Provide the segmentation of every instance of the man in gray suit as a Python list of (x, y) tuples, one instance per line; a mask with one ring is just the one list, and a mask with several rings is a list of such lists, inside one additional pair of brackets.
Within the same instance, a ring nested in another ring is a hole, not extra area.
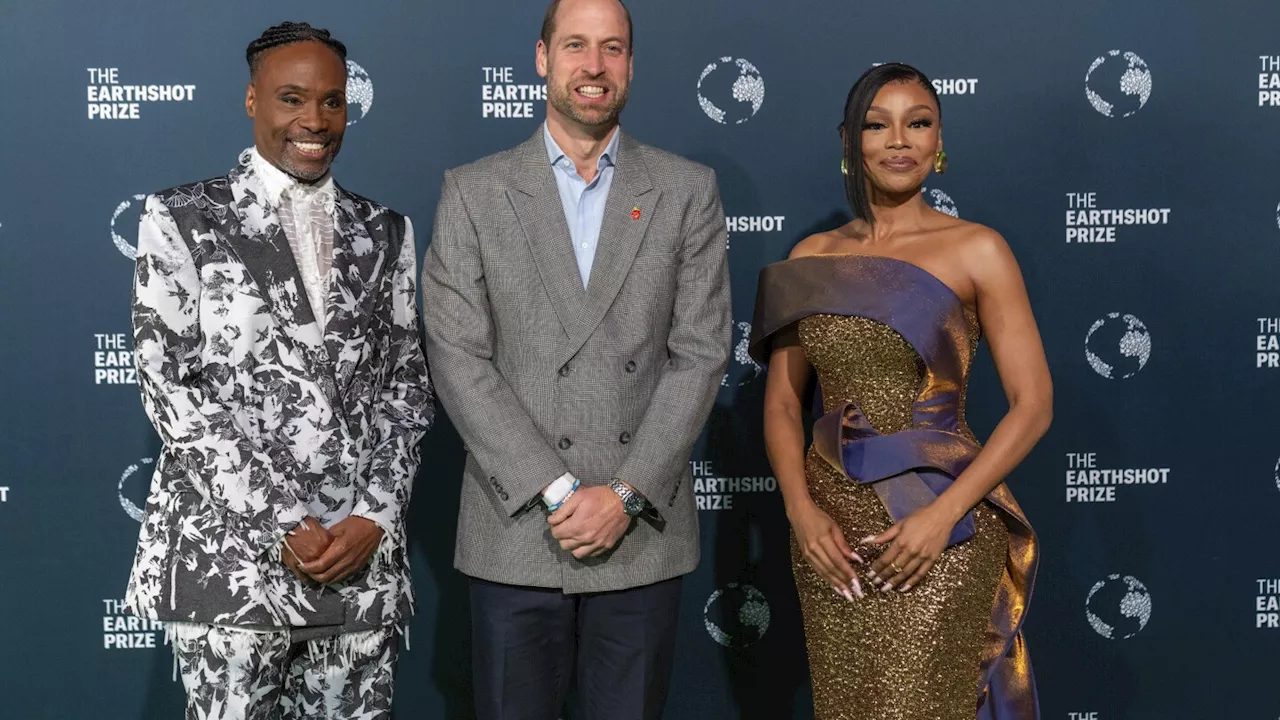
[(660, 718), (669, 682), (682, 575), (695, 569), (699, 553), (697, 519), (688, 459), (710, 410), (729, 354), (731, 331), (725, 224), (713, 170), (635, 141), (617, 127), (632, 74), (631, 17), (618, 0), (557, 0), (548, 8), (536, 54), (537, 68), (548, 84), (547, 122), (522, 145), (447, 172), (422, 280), (428, 356), (440, 399), (467, 446), (455, 565), (471, 578), (474, 685), (479, 719), (557, 719), (575, 674), (585, 717), (618, 720)]

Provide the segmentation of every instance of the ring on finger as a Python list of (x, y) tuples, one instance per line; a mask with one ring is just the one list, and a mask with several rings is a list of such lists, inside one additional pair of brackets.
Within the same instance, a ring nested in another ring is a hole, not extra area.
[(890, 568), (896, 573), (894, 574), (899, 574), (903, 571), (901, 567), (895, 562), (890, 562)]

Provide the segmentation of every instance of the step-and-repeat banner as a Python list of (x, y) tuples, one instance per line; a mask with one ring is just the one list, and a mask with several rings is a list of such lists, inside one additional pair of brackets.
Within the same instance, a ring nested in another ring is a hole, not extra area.
[[(687, 580), (669, 718), (810, 718), (810, 691), (782, 503), (760, 440), (764, 373), (746, 354), (757, 272), (806, 235), (846, 221), (836, 128), (851, 82), (875, 62), (908, 61), (932, 77), (943, 103), (950, 173), (929, 178), (925, 197), (939, 210), (992, 226), (1009, 239), (1025, 274), (1056, 384), (1054, 428), (1010, 481), (1043, 541), (1044, 557), (1027, 630), (1045, 717), (1054, 720), (1280, 717), (1274, 658), (1280, 645), (1280, 440), (1276, 436), (1280, 373), (1280, 149), (1280, 5), (1270, 2), (920, 0), (914, 3), (635, 0), (635, 82), (623, 123), (636, 138), (715, 167), (728, 219), (736, 346), (714, 410), (692, 460), (702, 524), (703, 562)], [(0, 716), (7, 718), (178, 718), (183, 701), (161, 630), (124, 612), (121, 601), (159, 440), (142, 413), (131, 356), (129, 301), (139, 210), (145, 193), (226, 172), (252, 138), (243, 107), (246, 45), (266, 27), (289, 18), (328, 28), (349, 47), (350, 125), (335, 177), (430, 228), (444, 170), (519, 143), (538, 128), (547, 94), (532, 61), (544, 6), (530, 0), (447, 2), (210, 2), (10, 0), (0, 22), (0, 378)], [(412, 554), (419, 609), (399, 671), (398, 718), (470, 718), (467, 584), (450, 566), (463, 452), (454, 430), (442, 421), (427, 439), (411, 512)], [(985, 352), (973, 376), (969, 415), (977, 432), (990, 432), (1006, 407), (998, 378)]]

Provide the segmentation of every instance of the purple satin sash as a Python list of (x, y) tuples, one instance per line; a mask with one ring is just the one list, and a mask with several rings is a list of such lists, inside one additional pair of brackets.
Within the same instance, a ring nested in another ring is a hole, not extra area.
[[(899, 522), (915, 510), (929, 504), (948, 488), (953, 480), (968, 466), (979, 449), (974, 442), (956, 433), (934, 430), (910, 430), (884, 435), (875, 431), (855, 403), (848, 403), (826, 414), (814, 423), (813, 447), (825, 461), (853, 482), (870, 483), (894, 522)], [(947, 546), (967, 541), (976, 533), (972, 509), (952, 529)]]

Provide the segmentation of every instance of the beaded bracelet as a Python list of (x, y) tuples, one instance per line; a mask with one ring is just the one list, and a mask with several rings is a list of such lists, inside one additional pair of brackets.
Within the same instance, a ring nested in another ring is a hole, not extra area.
[(553, 513), (565, 503), (576, 491), (580, 485), (580, 481), (575, 476), (573, 484), (563, 498), (556, 504), (548, 506), (547, 509), (549, 513)]

